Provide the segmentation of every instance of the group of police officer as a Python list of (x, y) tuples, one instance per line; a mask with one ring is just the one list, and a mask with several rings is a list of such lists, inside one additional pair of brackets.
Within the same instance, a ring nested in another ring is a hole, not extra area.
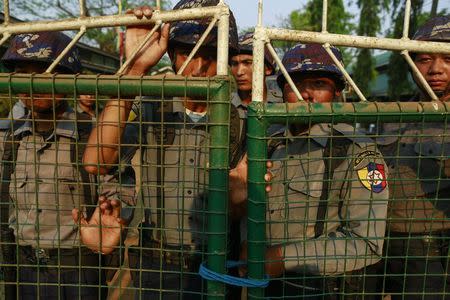
[[(105, 298), (106, 270), (120, 266), (125, 228), (136, 226), (139, 231), (139, 245), (128, 247), (129, 266), (134, 286), (141, 298), (200, 299), (206, 296), (206, 283), (197, 272), (206, 252), (206, 223), (209, 145), (208, 118), (208, 99), (176, 98), (164, 101), (143, 96), (138, 99), (110, 99), (92, 127), (93, 110), (81, 104), (75, 112), (61, 94), (17, 95), (21, 100), (11, 113), (13, 117), (0, 123), (2, 268), (7, 298)], [(266, 273), (272, 278), (266, 292), (267, 297), (318, 299), (377, 299), (387, 292), (394, 299), (446, 299), (450, 293), (446, 291), (448, 255), (449, 150), (445, 124), (383, 124), (383, 138), (372, 139), (348, 124), (296, 124), (270, 127), (268, 171), (265, 178), (268, 184)], [(231, 13), (229, 36), (230, 66), (237, 83), (237, 93), (232, 96), (230, 127), (230, 219), (241, 234), (231, 236), (241, 260), (246, 260), (247, 157), (245, 143), (247, 109), (252, 93), (252, 33), (247, 33), (238, 40), (236, 23)], [(298, 44), (284, 54), (283, 63), (304, 100), (315, 103), (340, 102), (347, 81), (321, 44)], [(175, 71), (179, 70), (208, 26), (208, 19), (166, 23), (151, 38), (126, 70), (127, 75), (146, 75), (167, 51)], [(20, 34), (13, 39), (2, 60), (17, 72), (41, 74), (70, 41), (61, 33)], [(414, 61), (434, 92), (444, 101), (450, 97), (450, 55), (414, 53)], [(211, 77), (216, 74), (217, 28), (214, 28), (181, 74), (188, 77)], [(417, 40), (450, 42), (450, 16), (431, 18), (413, 37)], [(130, 54), (152, 28), (127, 27), (125, 51)], [(75, 51), (71, 51), (59, 64), (58, 73), (78, 73), (80, 64)], [(296, 94), (281, 73), (276, 78), (286, 103), (298, 102)], [(218, 0), (182, 0), (175, 5), (174, 10), (217, 5)], [(140, 188), (136, 194), (133, 170), (128, 167), (137, 152), (140, 168)], [(153, 11), (149, 6), (129, 11), (138, 18), (151, 18)], [(275, 66), (269, 53), (265, 53), (265, 77), (275, 73)], [(231, 289), (229, 298), (239, 298), (239, 290)], [(332, 46), (333, 53), (342, 62), (340, 51)], [(427, 101), (427, 95), (422, 92), (416, 100)], [(247, 271), (242, 267), (238, 273), (244, 277)], [(77, 164), (83, 154), (83, 169)], [(135, 213), (140, 207), (144, 215)]]

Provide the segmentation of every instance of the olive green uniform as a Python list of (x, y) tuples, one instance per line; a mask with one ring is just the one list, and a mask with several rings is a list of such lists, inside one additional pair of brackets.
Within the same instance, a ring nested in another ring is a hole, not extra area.
[[(344, 124), (333, 125), (325, 124), (315, 125), (306, 133), (291, 139), (287, 146), (278, 147), (272, 155), (274, 184), (269, 196), (266, 233), (270, 245), (283, 245), (284, 263), (287, 277), (309, 276), (335, 276), (357, 270), (376, 263), (381, 258), (384, 239), (388, 192), (384, 160), (372, 140), (358, 133), (351, 126)], [(344, 151), (337, 156), (333, 155), (338, 145), (344, 145)], [(308, 283), (304, 281), (303, 286), (308, 287)], [(329, 154), (336, 157), (330, 159)], [(311, 286), (312, 291), (317, 287)]]

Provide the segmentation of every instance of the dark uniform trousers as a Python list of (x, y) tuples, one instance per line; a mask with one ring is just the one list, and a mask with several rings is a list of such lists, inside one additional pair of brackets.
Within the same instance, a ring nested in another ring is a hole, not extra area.
[(187, 250), (181, 247), (168, 246), (157, 243), (145, 238), (142, 247), (130, 247), (128, 250), (129, 263), (133, 284), (136, 289), (136, 299), (201, 299), (206, 298), (204, 291), (206, 291), (206, 282), (203, 281), (198, 272), (201, 261), (201, 255), (190, 254)]
[(343, 275), (336, 276), (336, 277), (296, 273), (286, 273), (282, 279), (271, 280), (266, 292), (266, 296), (270, 299), (279, 299), (280, 295), (285, 299), (293, 299), (336, 300), (340, 299), (345, 300), (372, 300), (379, 299), (377, 293), (377, 265), (371, 265), (359, 270), (353, 271)]
[(380, 269), (382, 274), (385, 268), (384, 281), (384, 289), (386, 294), (391, 294), (391, 299), (395, 300), (399, 299), (418, 300), (450, 299), (450, 278), (447, 273), (450, 271), (449, 248), (449, 230), (427, 235), (418, 235), (403, 233), (390, 232), (389, 237), (385, 243), (386, 260), (382, 264)]
[(39, 296), (42, 299), (106, 299), (107, 293), (107, 288), (101, 268), (101, 256), (85, 248), (39, 250), (28, 246), (19, 246), (18, 257), (19, 266), (18, 271), (18, 299), (35, 299)]

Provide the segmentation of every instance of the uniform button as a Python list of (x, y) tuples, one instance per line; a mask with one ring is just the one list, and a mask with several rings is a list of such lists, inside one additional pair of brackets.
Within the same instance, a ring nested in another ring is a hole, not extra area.
[(188, 189), (187, 194), (191, 195), (193, 193), (191, 192), (193, 191), (189, 190)]

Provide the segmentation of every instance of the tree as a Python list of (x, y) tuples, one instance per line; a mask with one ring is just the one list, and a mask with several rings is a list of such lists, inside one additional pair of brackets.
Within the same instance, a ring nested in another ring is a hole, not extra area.
[[(391, 100), (400, 100), (402, 95), (409, 92), (411, 88), (407, 75), (409, 72), (409, 67), (405, 60), (398, 52), (394, 52), (391, 56), (389, 61), (389, 65), (387, 73), (389, 78), (388, 81), (388, 95)], [(404, 5), (400, 6), (400, 0), (392, 0), (392, 7), (398, 7), (399, 9), (393, 11), (392, 16), (394, 20), (394, 27), (391, 36), (395, 38), (401, 38), (403, 33), (403, 28), (405, 8)], [(419, 21), (424, 19), (422, 14), (423, 0), (417, 0), (412, 2), (411, 7), (410, 24), (408, 36), (411, 37), (413, 33), (418, 29)]]
[[(309, 0), (307, 4), (303, 8), (292, 11), (286, 19), (284, 19), (281, 25), (285, 28), (310, 31), (322, 31), (322, 10), (323, 0)], [(327, 20), (329, 32), (341, 34), (349, 34), (353, 32), (355, 27), (351, 21), (353, 15), (347, 12), (344, 5), (343, 0), (330, 0), (328, 3), (328, 16)], [(274, 44), (284, 52), (293, 45), (293, 43), (287, 42), (278, 42)], [(347, 51), (343, 51), (344, 61), (348, 61), (350, 55)]]
[[(79, 17), (80, 12), (78, 1), (50, 0), (18, 0), (11, 3), (11, 14), (23, 20), (31, 21), (41, 19), (45, 16), (51, 16), (59, 19), (66, 18), (75, 18)], [(116, 1), (121, 1), (122, 13), (124, 13), (127, 9), (144, 5), (149, 5), (149, 1), (141, 0), (87, 0), (85, 9), (87, 16), (111, 15), (119, 13), (119, 3)], [(96, 46), (105, 51), (113, 53), (117, 52), (116, 46), (117, 42), (117, 32), (115, 28), (101, 28), (99, 29), (92, 29), (88, 30), (82, 40), (87, 43)], [(171, 5), (170, 0), (161, 0), (163, 9), (170, 9)]]
[[(380, 19), (379, 15), (383, 6), (385, 9), (388, 5), (388, 0), (358, 0), (357, 4), (360, 9), (360, 13), (359, 24), (357, 34), (361, 36), (375, 36), (381, 29)], [(357, 60), (353, 70), (353, 76), (356, 83), (363, 93), (363, 94), (368, 95), (370, 94), (370, 83), (376, 76), (374, 61), (372, 55), (373, 51), (369, 49), (357, 49)]]

